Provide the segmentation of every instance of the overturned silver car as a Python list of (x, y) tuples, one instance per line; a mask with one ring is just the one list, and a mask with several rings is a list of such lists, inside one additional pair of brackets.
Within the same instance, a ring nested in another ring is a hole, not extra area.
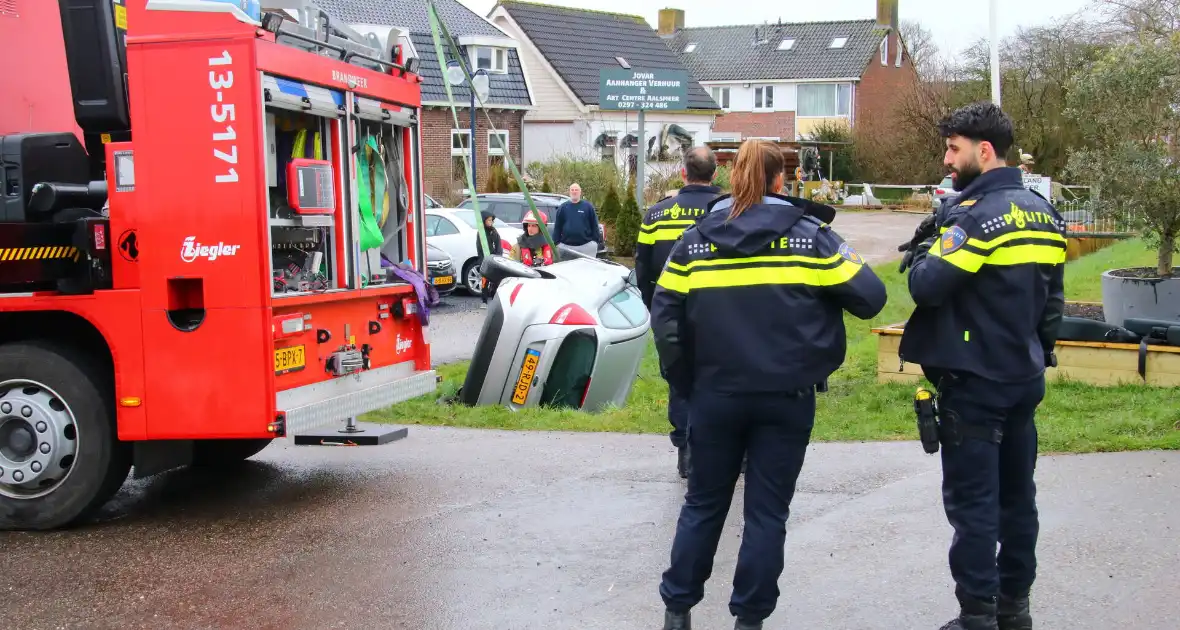
[(594, 413), (610, 405), (624, 406), (632, 388), (647, 346), (651, 320), (629, 268), (616, 263), (587, 257), (561, 248), (561, 262), (536, 269), (502, 257), (487, 257), (481, 271), (491, 281), (500, 280), (474, 351), (466, 379), (457, 397), (465, 405), (504, 405), (511, 409), (542, 406), (578, 409)]

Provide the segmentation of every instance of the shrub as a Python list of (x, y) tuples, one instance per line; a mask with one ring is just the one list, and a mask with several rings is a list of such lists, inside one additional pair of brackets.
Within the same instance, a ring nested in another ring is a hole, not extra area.
[(508, 181), (510, 177), (502, 164), (494, 163), (489, 168), (486, 180), (484, 186), (484, 192), (491, 193), (498, 193), (509, 192), (508, 185)]
[(731, 170), (729, 166), (719, 166), (716, 171), (713, 183), (724, 191), (729, 193), (730, 187), (730, 176)]
[(603, 203), (598, 210), (599, 219), (605, 224), (613, 226), (618, 218), (621, 211), (621, 204), (616, 187), (612, 184), (609, 188)]
[(531, 176), (549, 182), (553, 192), (568, 194), (568, 187), (575, 182), (580, 184), (584, 197), (597, 207), (601, 207), (609, 190), (610, 186), (619, 184), (619, 175), (614, 163), (595, 159), (576, 159), (572, 157), (560, 157), (544, 162), (533, 162), (528, 169)]
[(642, 219), (632, 188), (623, 202), (617, 218), (612, 236), (612, 246), (616, 255), (622, 257), (633, 256)]

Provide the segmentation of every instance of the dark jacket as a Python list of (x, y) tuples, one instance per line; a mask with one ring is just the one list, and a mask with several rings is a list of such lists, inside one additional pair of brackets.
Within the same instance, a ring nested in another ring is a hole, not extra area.
[(690, 184), (680, 189), (676, 195), (666, 197), (649, 208), (642, 222), (635, 254), (635, 270), (639, 288), (646, 306), (650, 309), (657, 280), (675, 244), (685, 229), (694, 225), (708, 212), (707, 207), (710, 202), (717, 198), (721, 191), (718, 186)]
[(541, 266), (553, 263), (553, 253), (543, 234), (530, 235), (526, 232), (518, 238), (517, 246), (520, 252), (520, 262), (530, 266)]
[(966, 372), (992, 381), (1019, 382), (1042, 375), (1056, 339), (1064, 308), (1063, 280), (1066, 246), (1063, 220), (1051, 204), (1024, 187), (1019, 168), (1006, 167), (983, 173), (939, 212), (940, 236), (928, 240), (929, 250), (919, 249), (909, 274), (909, 289), (917, 307), (906, 324), (899, 352), (902, 359), (929, 368)]
[(582, 199), (576, 203), (569, 201), (563, 202), (557, 209), (552, 237), (555, 244), (563, 244), (577, 246), (593, 241), (601, 245), (603, 241), (595, 208), (589, 201)]
[(652, 323), (662, 368), (670, 385), (685, 396), (695, 387), (724, 392), (784, 392), (802, 390), (824, 381), (845, 360), (846, 344), (843, 310), (865, 320), (878, 314), (887, 301), (884, 285), (858, 254), (827, 225), (781, 195), (768, 196), (732, 221), (727, 218), (732, 199), (727, 194), (710, 204), (712, 210), (697, 225), (686, 230), (674, 248), (653, 296)]
[[(504, 256), (504, 251), (502, 239), (495, 227), (489, 227), (485, 225), (488, 244), (492, 255), (500, 256)], [(476, 244), (477, 257), (480, 261), (484, 258), (485, 252), (482, 246), (478, 232), (479, 228), (477, 225)], [(481, 212), (481, 220), (485, 222), (490, 218), (495, 219), (494, 214), (487, 212)]]

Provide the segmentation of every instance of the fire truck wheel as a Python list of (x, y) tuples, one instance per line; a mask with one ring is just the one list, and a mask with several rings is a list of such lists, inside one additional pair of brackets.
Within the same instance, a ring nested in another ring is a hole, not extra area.
[(118, 441), (114, 417), (111, 376), (83, 353), (41, 340), (0, 345), (0, 529), (55, 529), (84, 518), (102, 506), (124, 482), (131, 466), (131, 445)]
[(197, 440), (194, 445), (193, 460), (193, 466), (213, 466), (231, 464), (245, 460), (259, 453), (271, 443), (272, 439), (268, 438), (254, 439)]

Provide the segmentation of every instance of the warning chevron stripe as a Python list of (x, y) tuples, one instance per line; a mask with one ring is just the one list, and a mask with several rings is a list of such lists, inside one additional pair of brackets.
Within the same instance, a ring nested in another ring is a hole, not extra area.
[(80, 252), (76, 247), (58, 246), (41, 246), (39, 247), (11, 248), (0, 248), (0, 262), (7, 262), (37, 260), (46, 260), (72, 258), (75, 262), (80, 258)]

